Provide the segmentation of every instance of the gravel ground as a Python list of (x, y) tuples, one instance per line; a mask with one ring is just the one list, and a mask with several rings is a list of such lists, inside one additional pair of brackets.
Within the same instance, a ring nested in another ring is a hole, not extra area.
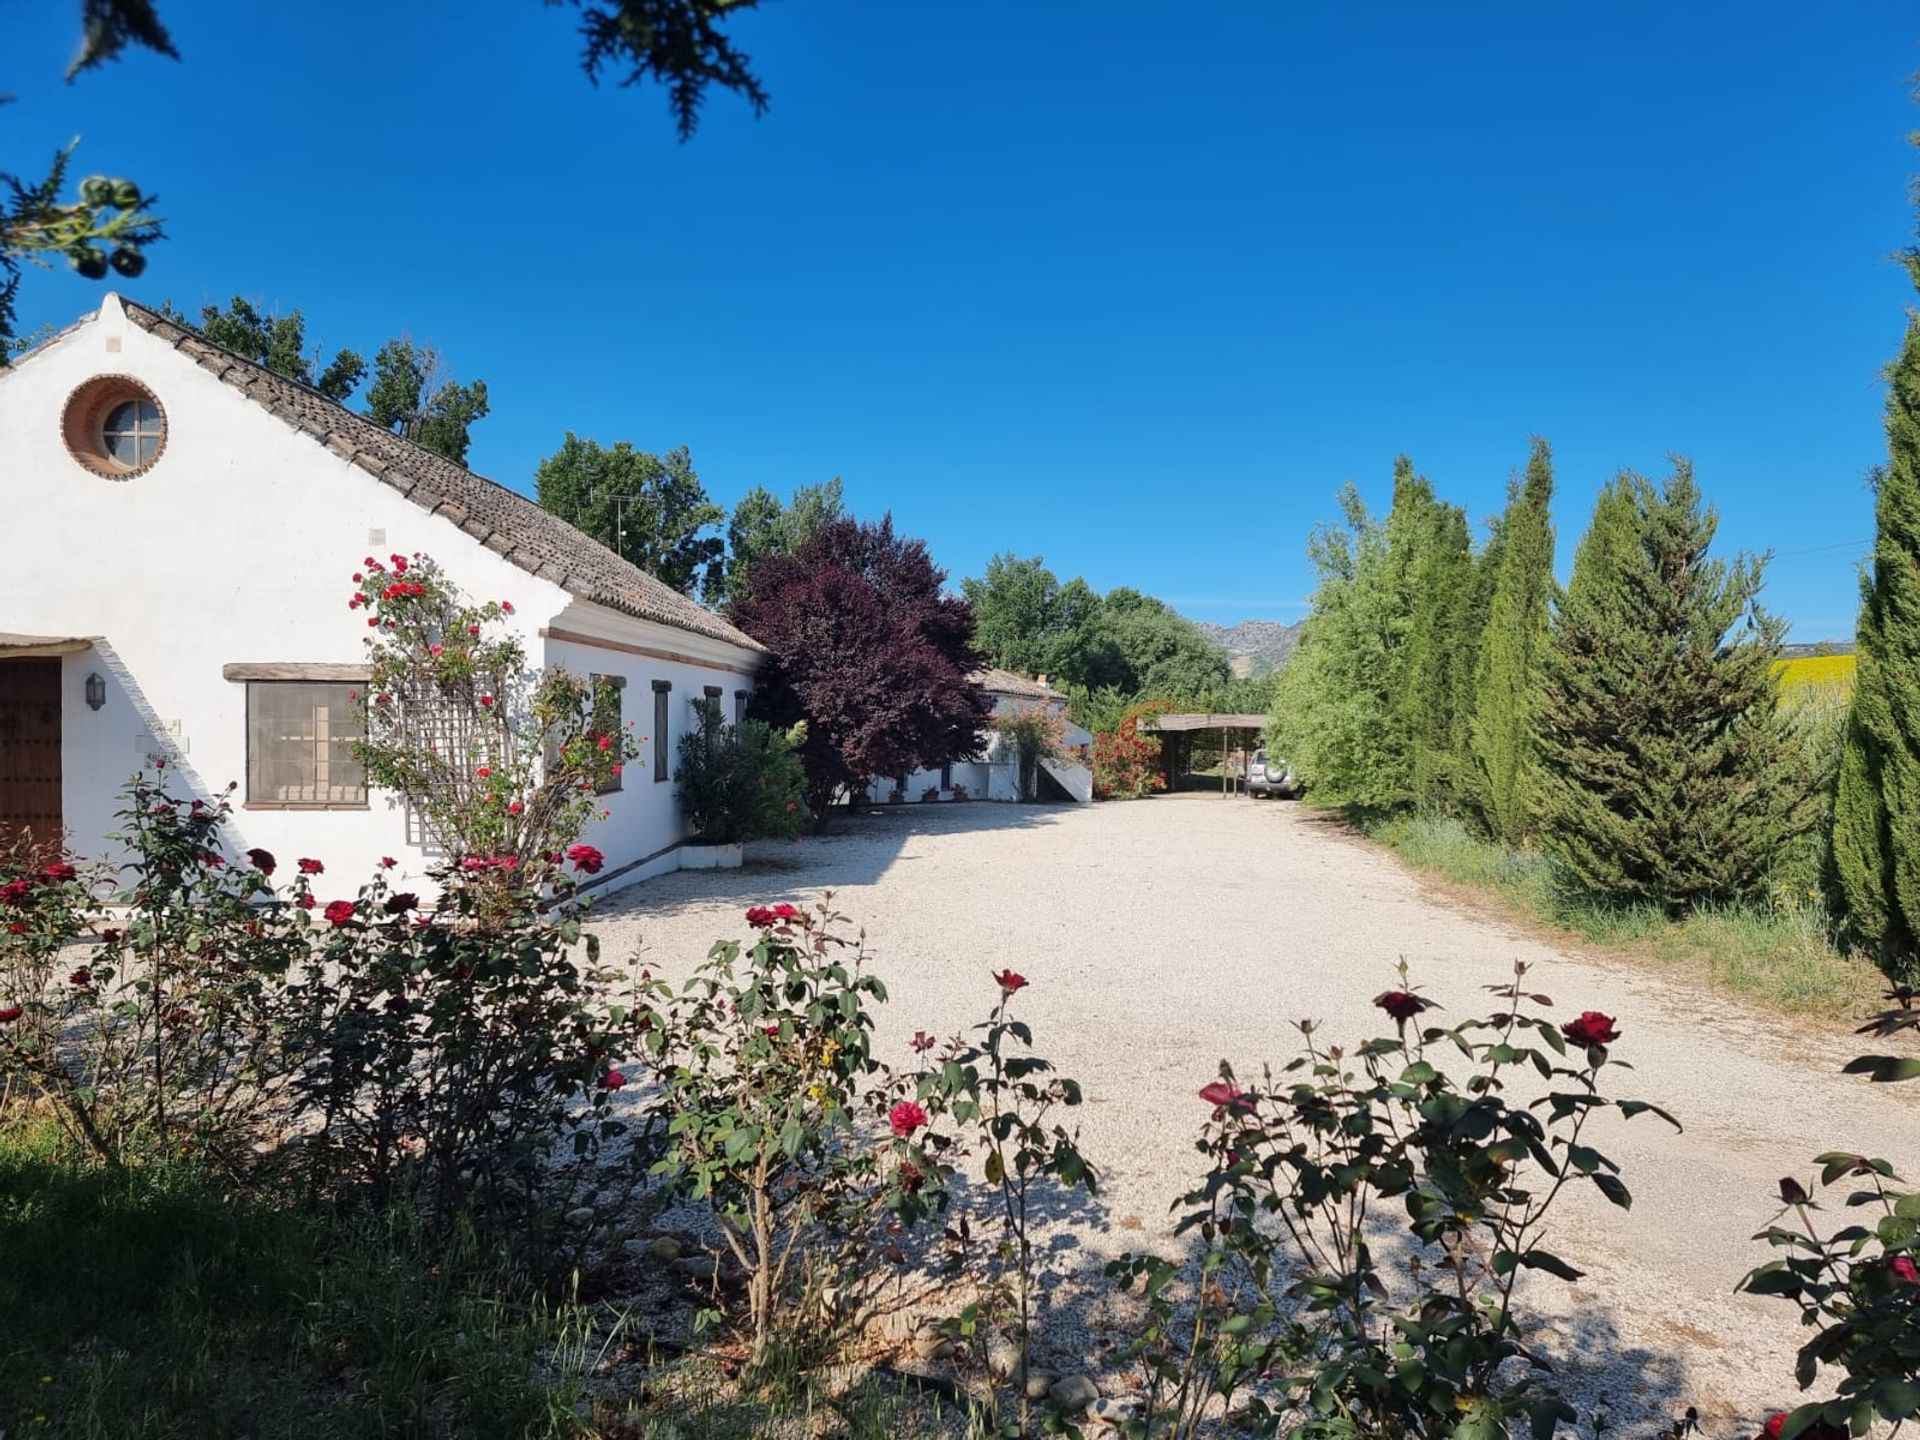
[(1196, 1168), (1190, 1140), (1206, 1109), (1194, 1094), (1226, 1056), (1244, 1076), (1295, 1053), (1290, 1021), (1311, 1016), (1333, 1037), (1358, 1040), (1384, 1023), (1370, 1004), (1404, 956), (1419, 984), (1454, 1016), (1476, 1013), (1519, 958), (1562, 1015), (1596, 1008), (1618, 1017), (1623, 1037), (1612, 1053), (1636, 1067), (1615, 1089), (1670, 1109), (1687, 1127), (1680, 1136), (1651, 1116), (1593, 1127), (1588, 1138), (1619, 1162), (1636, 1204), (1624, 1214), (1583, 1188), (1563, 1203), (1553, 1248), (1588, 1273), (1574, 1285), (1530, 1278), (1530, 1305), (1551, 1318), (1550, 1351), (1584, 1408), (1601, 1401), (1631, 1436), (1696, 1404), (1713, 1433), (1793, 1400), (1792, 1355), (1802, 1335), (1789, 1305), (1735, 1296), (1734, 1283), (1766, 1254), (1749, 1237), (1772, 1218), (1777, 1180), (1789, 1171), (1810, 1179), (1810, 1156), (1835, 1147), (1886, 1155), (1904, 1175), (1920, 1171), (1920, 1085), (1878, 1089), (1836, 1073), (1857, 1048), (1851, 1037), (1779, 1020), (1625, 962), (1584, 954), (1433, 894), (1392, 858), (1298, 806), (1191, 795), (1093, 807), (913, 806), (852, 816), (824, 838), (753, 847), (742, 872), (672, 874), (604, 900), (594, 919), (612, 957), (641, 948), (657, 972), (684, 975), (716, 937), (739, 934), (745, 904), (834, 898), (865, 929), (873, 966), (892, 992), (878, 1030), (881, 1055), (905, 1064), (912, 1032), (952, 1033), (981, 1016), (995, 994), (987, 973), (1011, 965), (1032, 982), (1020, 1005), (1042, 1050), (1085, 1087), (1081, 1147), (1102, 1171), (1101, 1193), (1050, 1227), (1053, 1345), (1063, 1360), (1080, 1348), (1093, 1366), (1116, 1321), (1100, 1298), (1099, 1266), (1122, 1251), (1153, 1246), (1177, 1254), (1167, 1210)]

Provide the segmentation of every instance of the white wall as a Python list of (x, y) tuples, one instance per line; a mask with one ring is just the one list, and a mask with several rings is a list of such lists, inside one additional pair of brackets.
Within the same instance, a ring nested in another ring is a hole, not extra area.
[[(1019, 801), (1017, 756), (1013, 744), (1004, 736), (989, 729), (981, 734), (979, 759), (955, 763), (950, 767), (952, 782), (966, 786), (970, 798), (997, 801)], [(1091, 800), (1091, 772), (1072, 758), (1049, 767), (1065, 774), (1061, 784), (1078, 799)], [(916, 770), (907, 777), (905, 791), (909, 803), (917, 803), (927, 788), (940, 786), (940, 770)], [(868, 784), (867, 797), (877, 803), (888, 803), (897, 777), (876, 777)], [(1036, 702), (1031, 699), (993, 692), (994, 714), (1005, 714)], [(1069, 747), (1092, 744), (1092, 734), (1068, 720), (1064, 728), (1065, 742)], [(1049, 702), (1054, 710), (1064, 713), (1066, 701)], [(1077, 772), (1085, 771), (1085, 785), (1076, 784)]]
[[(659, 853), (687, 838), (671, 778), (678, 765), (680, 739), (695, 726), (693, 704), (710, 685), (719, 687), (723, 717), (734, 719), (737, 691), (752, 689), (750, 652), (665, 626), (634, 620), (590, 603), (578, 602), (556, 619), (550, 629), (610, 642), (601, 645), (550, 635), (544, 643), (545, 660), (576, 675), (606, 675), (624, 678), (622, 718), (640, 747), (639, 755), (624, 768), (621, 790), (599, 797), (604, 814), (582, 837), (608, 855), (610, 867), (651, 855), (659, 858), (611, 882), (615, 885), (677, 868), (676, 856)], [(669, 683), (666, 738), (667, 779), (654, 780), (654, 681)]]
[[(365, 612), (349, 609), (350, 576), (367, 554), (427, 552), (474, 598), (510, 600), (529, 658), (543, 658), (542, 627), (575, 605), (555, 584), (533, 577), (292, 428), (136, 326), (109, 296), (98, 316), (0, 377), (0, 631), (54, 636), (99, 635), (108, 649), (70, 656), (64, 664), (65, 808), (73, 844), (84, 853), (102, 853), (118, 787), (142, 760), (140, 701), (177, 736), (184, 773), (205, 794), (245, 777), (245, 686), (222, 679), (222, 666), (242, 662), (358, 662), (364, 658)], [(232, 846), (264, 846), (285, 862), (304, 855), (320, 858), (346, 894), (387, 854), (416, 876), (425, 859), (406, 845), (404, 815), (392, 798), (376, 794), (365, 811), (238, 811)], [(156, 393), (167, 415), (168, 443), (153, 469), (124, 482), (97, 477), (66, 454), (60, 430), (61, 412), (73, 388), (102, 372), (133, 375)], [(595, 838), (614, 866), (668, 842), (678, 822), (644, 762)], [(697, 667), (656, 671), (636, 660), (627, 690), (632, 718), (651, 723), (647, 683), (657, 672), (674, 681), (677, 702), (706, 682)], [(603, 612), (599, 619), (609, 633), (668, 637), (680, 651), (699, 638)], [(81, 698), (86, 676), (97, 671), (109, 680), (107, 706), (93, 713)], [(612, 670), (556, 644), (553, 656), (586, 669)], [(108, 652), (123, 664), (124, 681), (104, 667)]]

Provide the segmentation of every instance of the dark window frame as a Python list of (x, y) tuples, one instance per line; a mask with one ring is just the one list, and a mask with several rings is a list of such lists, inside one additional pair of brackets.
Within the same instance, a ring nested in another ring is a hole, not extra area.
[[(624, 691), (627, 681), (625, 676), (604, 674), (589, 674), (596, 728), (601, 728), (599, 709), (600, 690), (603, 686), (612, 692), (613, 704), (612, 725), (604, 728), (604, 733), (612, 734), (617, 739), (623, 734), (624, 718)], [(622, 791), (624, 787), (622, 773), (614, 773), (603, 783), (596, 787), (596, 795), (605, 795)]]
[(659, 783), (669, 780), (669, 761), (670, 695), (672, 687), (671, 681), (655, 680), (651, 683), (654, 699), (653, 736), (652, 735), (654, 782)]

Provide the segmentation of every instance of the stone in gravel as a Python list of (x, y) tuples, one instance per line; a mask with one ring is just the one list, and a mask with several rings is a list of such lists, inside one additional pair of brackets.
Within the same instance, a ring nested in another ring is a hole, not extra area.
[(572, 1225), (585, 1227), (592, 1224), (596, 1217), (593, 1207), (589, 1205), (577, 1207), (569, 1211), (566, 1216), (567, 1222)]
[(1024, 1384), (1024, 1392), (1027, 1399), (1036, 1401), (1046, 1399), (1052, 1385), (1058, 1377), (1054, 1373), (1038, 1369), (1030, 1369)]
[[(644, 1253), (654, 1260), (669, 1264), (681, 1259), (684, 1251), (680, 1242), (672, 1236), (661, 1234), (644, 1243)], [(629, 1242), (630, 1247), (635, 1242)]]
[(1057, 1381), (1048, 1389), (1048, 1397), (1051, 1402), (1070, 1414), (1076, 1414), (1086, 1409), (1100, 1398), (1098, 1388), (1090, 1378), (1084, 1375), (1070, 1375)]
[(914, 1332), (911, 1343), (912, 1352), (919, 1358), (925, 1360), (944, 1358), (953, 1352), (952, 1344), (935, 1325), (924, 1324)]
[(1135, 1418), (1135, 1408), (1130, 1402), (1112, 1398), (1101, 1398), (1092, 1403), (1090, 1418), (1096, 1427), (1118, 1430), (1122, 1429)]
[(989, 1374), (996, 1380), (1005, 1381), (1014, 1378), (1020, 1370), (1020, 1350), (1016, 1342), (1010, 1337), (995, 1331), (989, 1335), (986, 1344), (986, 1357)]
[(717, 1269), (717, 1263), (714, 1257), (707, 1255), (690, 1255), (671, 1261), (669, 1268), (673, 1273), (702, 1284), (709, 1283), (714, 1279)]

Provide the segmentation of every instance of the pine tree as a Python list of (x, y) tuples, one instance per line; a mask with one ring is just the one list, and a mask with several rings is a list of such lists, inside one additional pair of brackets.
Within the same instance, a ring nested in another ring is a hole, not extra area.
[(1571, 583), (1554, 608), (1536, 710), (1536, 763), (1527, 794), (1540, 840), (1568, 880), (1588, 893), (1624, 901), (1657, 903), (1675, 913), (1700, 900), (1746, 898), (1764, 889), (1771, 860), (1812, 821), (1811, 796), (1792, 744), (1792, 721), (1779, 710), (1773, 669), (1784, 627), (1754, 604), (1762, 582), (1763, 562), (1743, 555), (1731, 563), (1707, 558), (1718, 517), (1704, 505), (1686, 462), (1662, 488), (1625, 473), (1603, 491), (1577, 555)]
[[(1910, 311), (1902, 353), (1890, 368), (1886, 420), (1889, 460), (1878, 478), (1874, 561), (1862, 584), (1863, 598), (1857, 629), (1858, 674), (1846, 742), (1841, 755), (1834, 805), (1833, 863), (1852, 929), (1881, 950), (1884, 960), (1911, 959), (1920, 941), (1920, 316)], [(1905, 256), (1909, 272), (1920, 289), (1920, 250), (1910, 249)]]
[(1531, 709), (1547, 627), (1548, 605), (1553, 586), (1554, 536), (1549, 513), (1553, 482), (1550, 448), (1544, 439), (1535, 438), (1523, 482), (1511, 496), (1501, 527), (1500, 557), (1476, 662), (1470, 741), (1474, 798), (1491, 834), (1512, 844), (1525, 836), (1526, 824), (1525, 786), (1529, 775), (1532, 723)]

